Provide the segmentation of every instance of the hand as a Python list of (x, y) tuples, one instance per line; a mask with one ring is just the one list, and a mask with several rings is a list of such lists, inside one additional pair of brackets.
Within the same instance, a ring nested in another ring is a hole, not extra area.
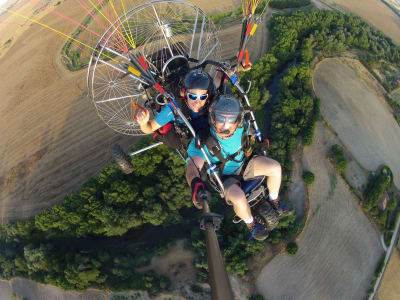
[(203, 205), (203, 201), (208, 201), (210, 198), (210, 193), (206, 190), (204, 182), (199, 178), (197, 177), (192, 180), (191, 184), (192, 194), (192, 200), (195, 207), (199, 209), (202, 209)]
[(260, 150), (264, 153), (266, 154), (268, 151), (270, 144), (270, 143), (269, 139), (264, 139), (263, 137), (261, 142), (260, 143), (257, 138), (257, 142), (258, 142), (260, 146)]
[(239, 72), (246, 72), (250, 70), (251, 70), (252, 64), (250, 61), (248, 65), (243, 65), (243, 63), (240, 63), (237, 70)]
[(143, 111), (139, 111), (136, 116), (136, 120), (140, 126), (144, 125), (149, 121), (150, 115), (149, 111), (147, 109)]

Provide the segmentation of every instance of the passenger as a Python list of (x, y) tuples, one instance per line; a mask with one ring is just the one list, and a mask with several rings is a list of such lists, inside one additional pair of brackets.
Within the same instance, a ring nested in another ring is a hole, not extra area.
[[(263, 240), (268, 237), (268, 231), (259, 223), (253, 217), (250, 208), (244, 193), (240, 186), (240, 181), (238, 177), (242, 178), (246, 180), (260, 176), (266, 176), (269, 193), (268, 201), (279, 215), (287, 215), (291, 213), (289, 210), (280, 208), (279, 201), (279, 191), (281, 183), (281, 167), (278, 162), (270, 158), (263, 156), (251, 155), (251, 148), (249, 138), (250, 133), (247, 122), (244, 119), (244, 109), (238, 100), (232, 97), (221, 96), (218, 100), (214, 101), (210, 106), (209, 111), (209, 118), (210, 128), (208, 137), (202, 137), (202, 142), (205, 152), (212, 163), (217, 165), (223, 182), (225, 193), (225, 198), (228, 203), (232, 204), (236, 215), (246, 223), (252, 237), (258, 240)], [(192, 140), (188, 148), (187, 153), (188, 154), (186, 175), (187, 181), (191, 187), (194, 205), (198, 208), (202, 206), (197, 197), (200, 189), (206, 189), (204, 182), (201, 179), (201, 170), (204, 166), (205, 158), (200, 149), (196, 147), (196, 141)]]
[[(200, 69), (190, 71), (184, 78), (183, 83), (183, 87), (180, 97), (175, 98), (177, 105), (196, 131), (204, 129), (208, 127), (208, 106), (215, 94), (215, 87), (212, 79), (207, 73)], [(176, 122), (174, 113), (169, 105), (165, 105), (153, 120), (149, 120), (150, 114), (148, 110), (138, 113), (136, 119), (140, 126), (141, 130), (145, 133), (150, 133), (163, 129), (158, 132), (162, 135), (167, 135), (172, 148), (177, 148), (180, 140), (184, 134), (180, 131), (186, 131), (182, 122)], [(186, 148), (191, 138), (184, 139), (183, 143)]]

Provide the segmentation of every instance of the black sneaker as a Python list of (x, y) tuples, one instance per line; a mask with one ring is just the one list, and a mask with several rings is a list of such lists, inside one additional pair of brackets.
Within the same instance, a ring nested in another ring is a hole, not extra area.
[(288, 216), (293, 214), (294, 212), (294, 210), (290, 207), (289, 206), (287, 202), (280, 202), (280, 197), (278, 196), (279, 197), (275, 200), (271, 200), (268, 196), (268, 200), (267, 200), (277, 213), (280, 216)]
[(268, 237), (269, 233), (268, 232), (263, 225), (260, 224), (256, 221), (251, 222), (253, 223), (247, 224), (246, 224), (251, 234), (250, 238), (248, 239), (250, 240), (253, 238), (260, 241), (264, 240)]

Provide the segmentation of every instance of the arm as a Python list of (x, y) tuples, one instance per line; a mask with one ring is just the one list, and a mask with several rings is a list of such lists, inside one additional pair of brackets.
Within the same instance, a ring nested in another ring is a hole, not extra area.
[[(224, 73), (222, 72), (217, 72), (217, 74), (214, 79), (214, 83), (217, 89), (220, 87), (224, 80)], [(242, 63), (238, 65), (236, 71), (239, 72), (246, 72), (250, 70), (252, 66), (252, 65), (249, 61), (249, 65), (245, 66), (244, 67)], [(228, 72), (229, 77), (230, 76), (235, 72), (231, 70), (231, 71)]]
[(216, 90), (217, 89), (221, 86), (223, 79), (223, 72), (217, 72), (217, 73), (213, 81), (215, 85)]
[(190, 186), (194, 178), (199, 178), (200, 176), (200, 170), (203, 168), (204, 164), (204, 159), (198, 156), (192, 156), (194, 157), (190, 157), (189, 160), (186, 170), (186, 178), (189, 185)]
[(144, 112), (141, 111), (137, 114), (136, 119), (140, 126), (141, 130), (145, 133), (151, 133), (155, 131), (166, 124), (173, 121), (175, 119), (173, 111), (171, 110), (169, 106), (165, 105), (157, 115), (155, 116), (154, 120), (149, 121), (150, 114), (148, 110)]
[(186, 173), (186, 178), (188, 183), (191, 188), (192, 194), (192, 200), (195, 207), (199, 209), (203, 208), (202, 201), (204, 200), (204, 196), (208, 198), (210, 194), (205, 187), (204, 183), (200, 177), (200, 171), (204, 164), (204, 160), (198, 156), (188, 157), (189, 162), (187, 166)]
[(140, 125), (140, 127), (143, 132), (148, 134), (153, 132), (160, 128), (161, 126), (154, 120), (152, 120), (142, 125)]
[(136, 115), (136, 120), (140, 126), (142, 132), (147, 133), (151, 133), (155, 131), (161, 127), (155, 120), (149, 120), (150, 114), (148, 110), (144, 110), (146, 111), (142, 111), (138, 112), (137, 117)]

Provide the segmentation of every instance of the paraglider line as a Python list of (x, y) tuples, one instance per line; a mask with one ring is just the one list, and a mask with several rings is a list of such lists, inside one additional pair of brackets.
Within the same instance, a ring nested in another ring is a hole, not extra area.
[(130, 30), (129, 33), (126, 29), (123, 23), (119, 17), (119, 16), (116, 11), (115, 7), (112, 0), (109, 0), (109, 2), (118, 20), (118, 22), (122, 27), (125, 32), (128, 32), (127, 36), (128, 39), (133, 49), (137, 48), (136, 47), (135, 43), (134, 43), (133, 39), (130, 34)]
[(12, 10), (0, 7), (0, 10), (6, 11), (23, 18), (31, 22), (35, 23), (55, 32), (84, 46), (104, 56), (109, 59), (114, 61), (117, 62), (116, 60), (109, 56), (99, 51), (85, 43), (68, 35), (41, 22), (31, 18)]
[(93, 7), (95, 9), (107, 20), (116, 31), (120, 34), (123, 39), (127, 42), (134, 48), (136, 47), (130, 43), (130, 41), (125, 39), (123, 35), (118, 29), (119, 28), (115, 28), (115, 25), (105, 16), (91, 0), (88, 0), (89, 2)]

